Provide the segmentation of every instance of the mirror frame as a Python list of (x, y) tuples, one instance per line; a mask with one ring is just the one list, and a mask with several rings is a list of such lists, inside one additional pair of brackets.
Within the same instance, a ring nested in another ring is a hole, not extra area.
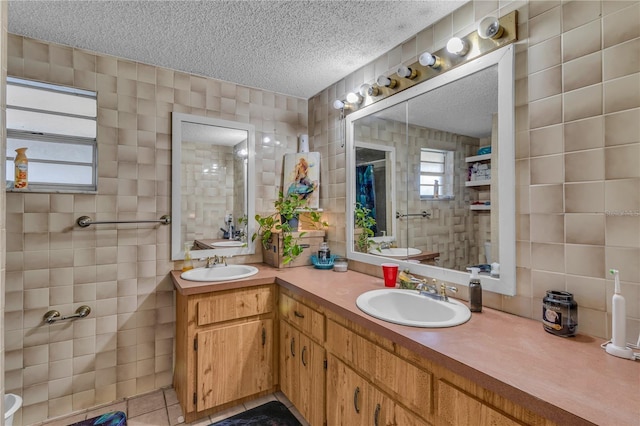
[(184, 260), (184, 254), (183, 245), (181, 237), (181, 169), (182, 123), (191, 123), (236, 129), (246, 131), (248, 136), (247, 143), (248, 154), (247, 159), (246, 205), (248, 222), (247, 227), (247, 246), (237, 248), (222, 248), (206, 250), (198, 250), (191, 253), (194, 259), (204, 258), (215, 255), (230, 256), (255, 254), (255, 243), (248, 237), (254, 233), (255, 221), (251, 219), (255, 217), (255, 126), (250, 124), (177, 112), (172, 112), (172, 181), (171, 190), (172, 203), (171, 254), (171, 260)]
[[(357, 148), (364, 148), (386, 152), (389, 156), (387, 160), (390, 166), (389, 176), (395, 177), (396, 173), (396, 149), (394, 147), (366, 142), (354, 141), (355, 145), (354, 150)], [(388, 216), (388, 220), (391, 220), (391, 232), (394, 237), (396, 237), (397, 229), (397, 222), (395, 218), (395, 214), (397, 210), (395, 197), (396, 191), (396, 183), (395, 179), (391, 179), (390, 186), (389, 184), (391, 194), (395, 194), (391, 200), (390, 216)], [(354, 172), (355, 170), (355, 155), (354, 157)], [(354, 175), (354, 186), (355, 184), (355, 173)], [(355, 203), (354, 199), (353, 203)]]
[[(382, 100), (353, 112), (346, 117), (347, 190), (346, 235), (346, 254), (349, 259), (375, 265), (389, 262), (391, 258), (356, 252), (354, 248), (355, 159), (354, 124), (356, 120), (406, 101), (494, 65), (498, 65), (498, 138), (499, 142), (498, 159), (499, 166), (498, 209), (500, 219), (498, 243), (499, 243), (500, 277), (481, 276), (481, 282), (484, 290), (511, 296), (516, 294), (515, 161), (514, 45), (509, 45), (475, 59), (474, 59), (444, 73)], [(468, 287), (469, 273), (429, 265), (417, 264), (393, 258), (393, 263), (398, 263), (401, 269), (408, 269), (414, 274)]]

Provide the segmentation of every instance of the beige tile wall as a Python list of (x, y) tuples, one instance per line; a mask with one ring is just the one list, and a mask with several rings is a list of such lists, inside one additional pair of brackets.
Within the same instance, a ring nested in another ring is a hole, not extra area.
[(640, 1), (472, 1), (396, 48), (316, 95), (309, 102), (309, 130), (314, 148), (330, 158), (323, 165), (323, 173), (335, 176), (334, 184), (322, 189), (321, 195), (337, 225), (328, 232), (334, 246), (344, 246), (345, 170), (343, 138), (337, 112), (330, 107), (331, 102), (365, 83), (373, 83), (378, 75), (392, 73), (400, 63), (411, 64), (425, 50), (433, 51), (443, 47), (451, 35), (464, 35), (474, 30), (475, 22), (488, 14), (503, 16), (517, 8), (519, 39), (516, 50), (516, 209), (517, 231), (517, 295), (513, 297), (486, 294), (486, 305), (522, 316), (538, 319), (546, 289), (559, 289), (573, 292), (579, 305), (580, 331), (599, 337), (609, 337), (613, 283), (608, 268), (621, 270), (622, 289), (627, 301), (627, 332), (629, 341), (636, 341), (640, 328)]
[[(174, 305), (173, 287), (167, 273), (175, 267), (170, 260), (170, 226), (103, 225), (82, 229), (73, 226), (77, 216), (88, 215), (99, 220), (122, 219), (156, 219), (170, 211), (171, 145), (171, 111), (175, 111), (249, 123), (256, 126), (257, 212), (270, 211), (280, 180), (283, 154), (297, 149), (297, 134), (306, 132), (308, 101), (269, 92), (9, 34), (8, 45), (8, 71), (10, 75), (94, 90), (98, 93), (98, 128), (99, 182), (97, 194), (7, 194), (6, 307), (6, 347), (5, 389), (23, 395), (24, 407), (14, 423), (25, 425), (172, 384)], [(48, 309), (57, 309), (65, 316), (84, 303), (93, 309), (89, 318), (43, 326), (41, 317)], [(277, 135), (278, 145), (260, 143), (265, 134)], [(262, 259), (259, 253), (250, 260)]]
[[(6, 107), (5, 84), (7, 72), (7, 21), (8, 11), (6, 1), (0, 4), (0, 164), (4, 164), (6, 156), (6, 142), (5, 117)], [(3, 331), (5, 326), (5, 299), (4, 295), (5, 291), (6, 225), (4, 214), (6, 210), (6, 192), (0, 189), (0, 223), (0, 372), (4, 372), (5, 368), (5, 340)], [(5, 395), (5, 386), (4, 373), (0, 377), (0, 394)], [(5, 177), (4, 168), (0, 167), (3, 172), (0, 177), (0, 188), (5, 188)], [(4, 413), (4, 397), (0, 402), (0, 413)]]

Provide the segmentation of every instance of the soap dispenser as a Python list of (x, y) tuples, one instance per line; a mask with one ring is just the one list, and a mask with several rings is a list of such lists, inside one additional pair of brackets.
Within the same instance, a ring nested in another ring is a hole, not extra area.
[(190, 243), (185, 243), (184, 246), (184, 257), (182, 271), (184, 272), (193, 269), (193, 263), (191, 255), (191, 250)]
[(480, 279), (478, 275), (480, 268), (472, 268), (466, 268), (471, 271), (469, 286), (469, 292), (470, 312), (482, 312), (482, 288)]

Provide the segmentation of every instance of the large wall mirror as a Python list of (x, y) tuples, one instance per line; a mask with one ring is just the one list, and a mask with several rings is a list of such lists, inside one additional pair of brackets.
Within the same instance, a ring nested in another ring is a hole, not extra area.
[[(513, 46), (507, 46), (451, 70), (390, 97), (354, 112), (347, 117), (347, 155), (348, 173), (347, 254), (349, 258), (372, 264), (394, 261), (415, 274), (463, 285), (469, 284), (469, 267), (480, 267), (483, 289), (507, 295), (515, 295), (515, 187)], [(354, 220), (355, 211), (364, 205), (376, 224), (372, 229), (374, 235), (363, 248), (361, 232)], [(392, 161), (389, 152), (395, 153)]]
[(250, 237), (252, 233), (254, 210), (254, 159), (255, 131), (253, 125), (180, 113), (172, 113), (172, 260), (184, 259), (185, 245), (193, 251), (193, 258), (202, 258), (215, 255), (231, 256), (253, 254), (255, 250)]

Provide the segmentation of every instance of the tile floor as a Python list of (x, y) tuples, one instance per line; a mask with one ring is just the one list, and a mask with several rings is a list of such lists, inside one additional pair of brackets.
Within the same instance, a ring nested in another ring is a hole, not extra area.
[[(185, 425), (175, 391), (171, 388), (165, 388), (147, 394), (126, 399), (118, 402), (60, 418), (49, 420), (39, 426), (65, 426), (111, 411), (122, 411), (127, 413), (127, 426), (168, 426)], [(277, 392), (228, 409), (211, 416), (205, 417), (187, 425), (192, 426), (207, 426), (215, 422), (258, 406), (270, 401), (279, 401), (286, 405), (304, 426), (309, 426), (284, 394)]]

